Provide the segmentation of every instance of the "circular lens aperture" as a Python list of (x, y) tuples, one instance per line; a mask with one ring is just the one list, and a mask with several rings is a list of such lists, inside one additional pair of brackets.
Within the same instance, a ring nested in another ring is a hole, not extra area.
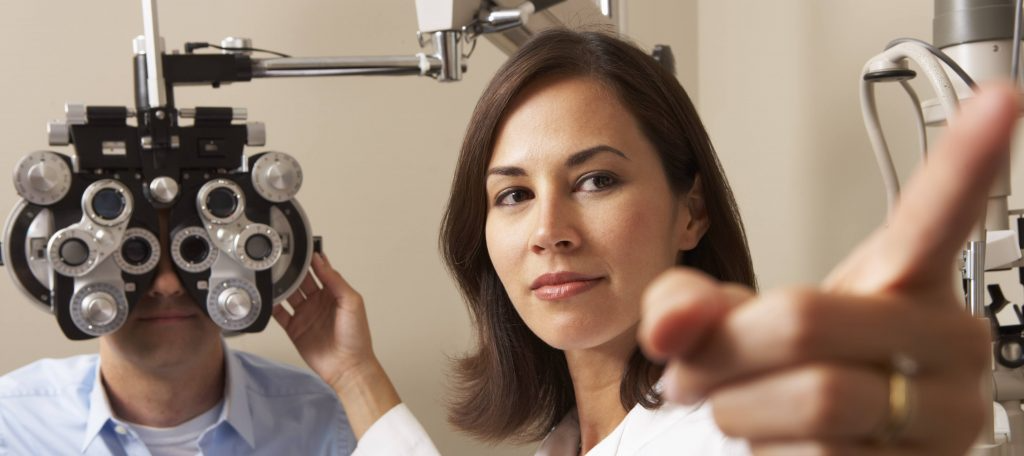
[(92, 199), (91, 204), (94, 212), (100, 217), (106, 220), (113, 220), (118, 218), (122, 213), (126, 206), (126, 200), (121, 192), (112, 188), (104, 188), (95, 193)]
[(213, 190), (207, 195), (206, 204), (211, 214), (218, 218), (228, 218), (235, 212), (238, 206), (238, 195), (228, 187), (220, 187)]

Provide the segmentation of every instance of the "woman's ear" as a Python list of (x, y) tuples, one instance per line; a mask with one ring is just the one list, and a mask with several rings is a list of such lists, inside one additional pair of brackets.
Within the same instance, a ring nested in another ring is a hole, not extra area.
[(695, 248), (706, 232), (709, 226), (709, 219), (705, 202), (701, 177), (698, 173), (689, 192), (679, 198), (678, 219), (678, 246), (680, 251), (687, 251)]

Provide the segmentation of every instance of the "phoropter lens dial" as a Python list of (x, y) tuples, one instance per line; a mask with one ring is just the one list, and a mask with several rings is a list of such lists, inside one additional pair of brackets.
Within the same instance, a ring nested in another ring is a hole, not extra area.
[(119, 268), (130, 274), (141, 275), (151, 271), (159, 264), (160, 252), (159, 241), (153, 233), (145, 229), (136, 227), (126, 230), (120, 248), (115, 252), (114, 259)]
[(83, 210), (89, 219), (100, 225), (111, 226), (123, 223), (130, 218), (133, 208), (133, 200), (130, 190), (122, 183), (112, 179), (106, 179), (95, 182), (87, 187), (82, 198)]
[(177, 267), (188, 272), (197, 273), (209, 269), (216, 259), (219, 251), (214, 246), (204, 229), (200, 227), (193, 226), (179, 230), (173, 237), (170, 247), (172, 259)]
[(48, 241), (47, 250), (47, 257), (50, 264), (56, 272), (69, 277), (78, 277), (83, 275), (93, 268), (97, 262), (99, 253), (99, 248), (92, 233), (81, 229), (72, 228), (59, 231)]
[(244, 194), (241, 188), (235, 182), (225, 179), (215, 179), (203, 185), (198, 192), (196, 203), (204, 219), (216, 224), (225, 224), (230, 223), (238, 219), (244, 211), (245, 207)]
[(283, 246), (280, 235), (269, 225), (255, 223), (249, 225), (239, 233), (235, 240), (234, 247), (235, 253), (242, 265), (251, 270), (264, 270), (272, 267), (281, 256)]

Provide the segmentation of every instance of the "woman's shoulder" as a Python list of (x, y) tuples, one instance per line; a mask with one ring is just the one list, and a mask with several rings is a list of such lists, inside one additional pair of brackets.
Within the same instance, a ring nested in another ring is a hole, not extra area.
[(745, 441), (733, 439), (724, 435), (715, 423), (709, 403), (700, 403), (691, 406), (668, 404), (652, 409), (647, 409), (639, 405), (635, 406), (628, 414), (621, 427), (622, 434), (615, 454), (665, 454), (670, 453), (684, 455), (748, 455), (750, 451)]

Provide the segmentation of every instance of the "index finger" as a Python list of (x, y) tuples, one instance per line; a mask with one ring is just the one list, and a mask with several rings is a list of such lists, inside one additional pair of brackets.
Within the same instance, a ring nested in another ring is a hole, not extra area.
[(908, 285), (948, 279), (950, 267), (971, 230), (978, 222), (985, 208), (988, 195), (998, 170), (1009, 165), (1009, 145), (1018, 110), (1016, 90), (1009, 83), (990, 84), (978, 91), (974, 99), (965, 102), (960, 114), (953, 119), (947, 132), (923, 166), (912, 177), (890, 219), (890, 226), (876, 234), (882, 237), (875, 245), (881, 250), (869, 252), (885, 263), (885, 269), (894, 275), (888, 277)]
[(737, 284), (720, 283), (701, 271), (685, 268), (675, 268), (663, 273), (648, 286), (642, 299), (643, 315), (638, 331), (638, 340), (643, 351), (650, 359), (663, 360), (673, 356), (686, 358), (699, 348), (702, 342), (707, 339), (728, 312), (752, 296), (753, 291)]

